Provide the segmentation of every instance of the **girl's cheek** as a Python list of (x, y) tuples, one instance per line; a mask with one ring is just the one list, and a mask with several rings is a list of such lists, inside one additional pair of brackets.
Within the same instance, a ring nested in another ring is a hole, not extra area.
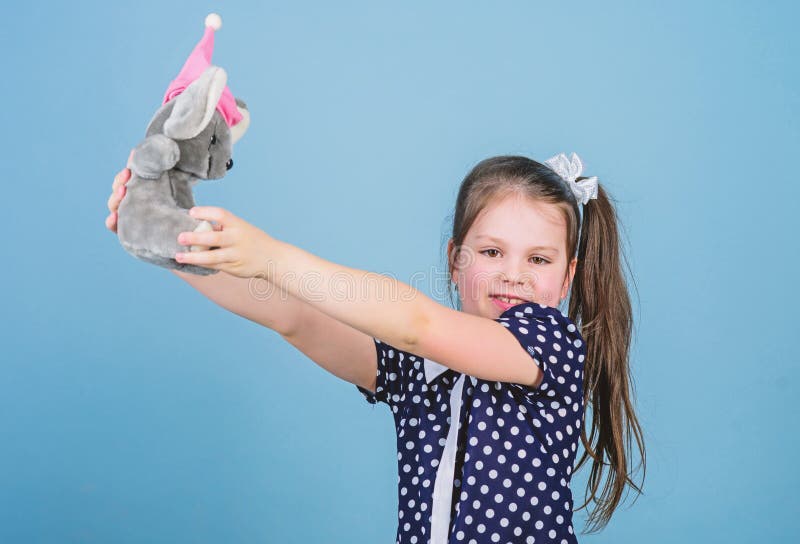
[(490, 285), (491, 274), (489, 270), (478, 266), (474, 266), (464, 271), (464, 283), (468, 293), (473, 293), (478, 294), (486, 291), (489, 289)]
[(553, 306), (557, 305), (560, 298), (560, 294), (561, 284), (557, 278), (549, 277), (541, 277), (538, 287), (539, 294), (540, 296), (546, 304)]

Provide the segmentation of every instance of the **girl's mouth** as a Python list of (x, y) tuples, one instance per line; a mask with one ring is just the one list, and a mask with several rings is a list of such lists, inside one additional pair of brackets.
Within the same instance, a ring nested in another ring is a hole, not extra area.
[(494, 295), (489, 295), (495, 305), (505, 311), (510, 308), (519, 304), (525, 303), (527, 301), (520, 299), (516, 298), (512, 298), (502, 297)]

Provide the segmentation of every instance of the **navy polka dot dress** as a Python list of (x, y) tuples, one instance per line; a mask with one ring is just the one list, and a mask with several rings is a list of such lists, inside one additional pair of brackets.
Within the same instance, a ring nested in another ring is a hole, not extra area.
[(398, 462), (398, 525), (396, 542), (413, 544), (492, 543), (577, 543), (572, 524), (573, 499), (569, 488), (583, 413), (583, 367), (586, 347), (576, 325), (558, 309), (534, 303), (523, 303), (508, 309), (497, 320), (513, 335), (545, 374), (538, 388), (513, 383), (485, 381), (453, 371), (431, 360), (405, 352), (374, 338), (378, 362), (376, 393), (357, 387), (370, 403), (383, 402), (391, 408), (397, 432)]

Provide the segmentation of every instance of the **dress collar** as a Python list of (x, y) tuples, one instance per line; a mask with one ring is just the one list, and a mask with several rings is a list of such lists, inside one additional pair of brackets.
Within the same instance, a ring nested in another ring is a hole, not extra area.
[[(435, 361), (423, 357), (426, 384), (430, 385), (434, 381), (446, 373), (454, 380), (450, 383), (454, 383), (462, 374)], [(474, 386), (478, 380), (475, 377), (466, 375)]]
[(437, 378), (446, 371), (451, 370), (447, 367), (435, 361), (423, 357), (424, 363), (424, 368), (426, 383), (429, 384)]

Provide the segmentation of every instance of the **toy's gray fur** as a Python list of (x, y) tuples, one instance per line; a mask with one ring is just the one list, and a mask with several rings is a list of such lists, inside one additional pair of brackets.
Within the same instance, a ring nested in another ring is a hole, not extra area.
[[(227, 78), (224, 69), (210, 65), (202, 75), (177, 96), (161, 106), (148, 125), (145, 139), (135, 148), (130, 167), (132, 176), (126, 184), (126, 193), (118, 208), (117, 234), (124, 249), (141, 260), (167, 268), (203, 275), (215, 274), (218, 270), (175, 261), (174, 253), (191, 251), (189, 247), (177, 243), (178, 234), (182, 232), (207, 229), (209, 223), (195, 219), (188, 215), (188, 209), (195, 206), (191, 187), (200, 179), (221, 179), (232, 166), (232, 132), (216, 107)], [(244, 102), (236, 98), (239, 110), (247, 110)]]

